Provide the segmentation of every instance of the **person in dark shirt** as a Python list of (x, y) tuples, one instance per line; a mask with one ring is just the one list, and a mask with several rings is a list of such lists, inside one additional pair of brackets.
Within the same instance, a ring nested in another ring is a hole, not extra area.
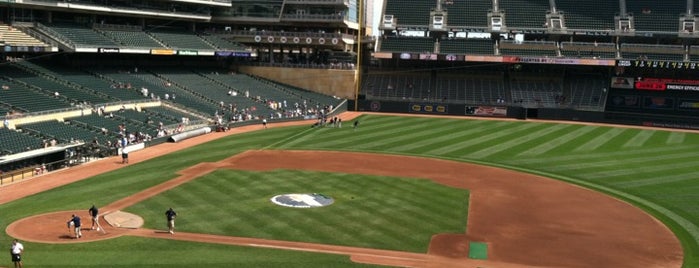
[(92, 221), (91, 230), (94, 230), (96, 227), (98, 232), (99, 230), (100, 232), (100, 226), (98, 220), (99, 211), (97, 207), (93, 204), (89, 210), (88, 209), (89, 214), (91, 217)]
[(82, 236), (81, 229), (81, 221), (80, 217), (74, 214), (73, 214), (71, 219), (68, 222), (69, 231), (71, 227), (74, 228), (75, 237), (76, 239), (81, 237)]
[(167, 221), (168, 229), (170, 234), (174, 234), (175, 223), (175, 219), (177, 215), (177, 213), (171, 208), (169, 208), (165, 213)]

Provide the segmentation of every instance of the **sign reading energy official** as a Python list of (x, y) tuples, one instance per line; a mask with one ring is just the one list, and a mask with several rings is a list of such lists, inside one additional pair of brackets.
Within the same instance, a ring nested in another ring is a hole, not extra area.
[(666, 87), (669, 90), (674, 90), (693, 91), (699, 91), (699, 85), (683, 85), (671, 84), (667, 84)]

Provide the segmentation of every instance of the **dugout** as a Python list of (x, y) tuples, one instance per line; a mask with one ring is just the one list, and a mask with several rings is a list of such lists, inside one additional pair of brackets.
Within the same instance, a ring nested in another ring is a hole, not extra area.
[(80, 159), (85, 156), (87, 151), (93, 151), (92, 148), (85, 148), (85, 143), (71, 143), (73, 144), (59, 145), (8, 155), (0, 156), (0, 185), (25, 179), (40, 175), (47, 172), (82, 163)]

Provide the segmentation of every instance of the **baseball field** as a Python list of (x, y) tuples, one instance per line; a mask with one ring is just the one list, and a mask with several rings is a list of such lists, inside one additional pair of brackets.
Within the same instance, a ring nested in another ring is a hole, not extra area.
[[(0, 245), (9, 245), (13, 236), (21, 238), (25, 246), (24, 267), (368, 267), (381, 266), (440, 267), (667, 267), (699, 267), (699, 170), (699, 135), (693, 132), (597, 125), (505, 120), (483, 120), (366, 114), (358, 117), (348, 113), (343, 127), (311, 128), (312, 121), (283, 127), (272, 125), (266, 130), (257, 125), (229, 133), (198, 145), (193, 141), (160, 145), (130, 154), (132, 164), (121, 165), (118, 158), (105, 159), (71, 170), (66, 170), (0, 188), (0, 226), (7, 230), (0, 237)], [(85, 230), (85, 240), (72, 239), (65, 227), (65, 214), (80, 213), (89, 227), (87, 210), (93, 203), (102, 208), (102, 214), (119, 210), (143, 217), (143, 225), (133, 230), (106, 226), (108, 234)], [(275, 205), (269, 199), (279, 194), (319, 194), (334, 200), (330, 205), (312, 208), (293, 208)], [(1, 200), (23, 187), (41, 188), (31, 183), (69, 180), (89, 174), (88, 178), (34, 193), (15, 200)], [(178, 212), (175, 235), (166, 234), (164, 211), (171, 207)], [(12, 266), (8, 255), (0, 257), (0, 266)], [(361, 121), (357, 129), (351, 128), (354, 120)]]

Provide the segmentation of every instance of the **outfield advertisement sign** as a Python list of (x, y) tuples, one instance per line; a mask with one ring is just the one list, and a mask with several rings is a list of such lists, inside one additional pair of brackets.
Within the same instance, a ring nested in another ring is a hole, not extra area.
[(177, 55), (193, 56), (197, 56), (199, 54), (197, 50), (178, 50), (177, 53)]
[(171, 49), (151, 49), (151, 53), (149, 54), (156, 55), (175, 55), (176, 51)]
[(581, 65), (604, 66), (615, 66), (615, 60), (593, 59), (565, 58), (543, 57), (504, 57), (505, 62), (518, 63), (524, 63), (547, 64), (570, 65)]
[(98, 48), (98, 53), (120, 53), (120, 49), (118, 48), (109, 48), (101, 47), (103, 48)]
[(490, 117), (507, 117), (507, 107), (493, 106), (465, 106), (465, 115), (470, 115)]
[(690, 123), (681, 123), (661, 122), (649, 121), (645, 121), (641, 123), (644, 126), (654, 127), (667, 128), (691, 129), (695, 130), (699, 129), (699, 125), (692, 124)]
[(643, 78), (637, 79), (630, 77), (612, 77), (612, 88), (619, 88), (628, 89), (632, 88), (637, 90), (654, 91), (664, 91), (668, 90), (681, 91), (699, 91), (699, 80), (683, 79), (650, 78)]
[(251, 57), (251, 53), (249, 52), (230, 51), (216, 51), (214, 55), (216, 56), (227, 57)]
[(614, 88), (633, 89), (635, 80), (633, 77), (612, 77), (611, 80), (611, 87)]
[(686, 110), (699, 111), (699, 100), (695, 99), (679, 99), (678, 102), (678, 109)]
[(421, 113), (442, 114), (447, 114), (448, 110), (446, 105), (438, 104), (432, 104), (414, 103), (410, 103), (409, 106), (409, 112), (414, 113)]

